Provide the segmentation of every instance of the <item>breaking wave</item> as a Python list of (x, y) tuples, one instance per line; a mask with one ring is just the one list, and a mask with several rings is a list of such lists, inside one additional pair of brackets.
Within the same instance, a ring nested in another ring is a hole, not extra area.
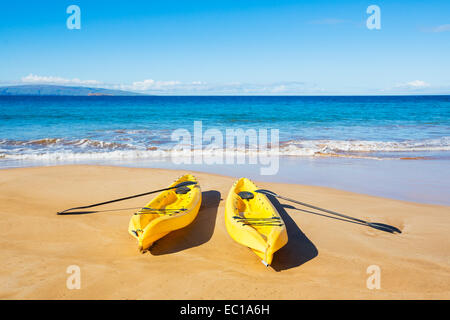
[(322, 154), (347, 154), (367, 153), (394, 152), (416, 152), (439, 151), (450, 151), (450, 137), (444, 137), (440, 139), (417, 140), (399, 141), (386, 141), (388, 142), (378, 141), (350, 140), (309, 140), (287, 141), (280, 144), (281, 153), (287, 155), (314, 155), (319, 153)]
[[(0, 140), (0, 161), (4, 159), (17, 160), (33, 160), (58, 161), (112, 159), (128, 159), (161, 158), (177, 156), (185, 157), (196, 151), (190, 146), (182, 152), (174, 148), (175, 143), (167, 139), (161, 140), (133, 141), (125, 142), (95, 140), (86, 138), (70, 140), (61, 138), (45, 138), (32, 140)], [(334, 157), (380, 159), (405, 159), (405, 155), (396, 157), (395, 153), (406, 153), (408, 159), (420, 158), (416, 153), (437, 152), (443, 152), (450, 151), (450, 137), (444, 137), (439, 139), (396, 141), (335, 140), (290, 140), (281, 142), (279, 148), (259, 149), (255, 146), (241, 146), (230, 149), (217, 148), (210, 145), (205, 145), (202, 151), (204, 156), (216, 156), (221, 153), (232, 151), (238, 154), (252, 155), (265, 154), (285, 156), (314, 157)]]

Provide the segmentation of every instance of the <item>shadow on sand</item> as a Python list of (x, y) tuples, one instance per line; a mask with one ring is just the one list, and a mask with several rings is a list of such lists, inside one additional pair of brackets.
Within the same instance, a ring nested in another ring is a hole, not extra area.
[(282, 248), (276, 252), (271, 266), (274, 270), (279, 271), (285, 270), (297, 267), (313, 259), (318, 255), (318, 251), (314, 244), (310, 241), (297, 225), (293, 219), (289, 215), (284, 208), (276, 198), (268, 195), (269, 199), (278, 211), (286, 226), (288, 237), (288, 243)]
[(202, 203), (198, 214), (194, 221), (187, 227), (171, 232), (164, 237), (158, 240), (150, 250), (151, 254), (156, 255), (161, 255), (174, 253), (201, 245), (209, 241), (212, 236), (214, 231), (219, 203), (221, 199), (221, 193), (212, 189), (211, 191), (202, 192)]

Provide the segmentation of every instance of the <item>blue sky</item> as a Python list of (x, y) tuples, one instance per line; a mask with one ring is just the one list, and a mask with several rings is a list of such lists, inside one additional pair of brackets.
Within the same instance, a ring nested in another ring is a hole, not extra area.
[[(16, 0), (3, 3), (0, 13), (0, 85), (45, 83), (95, 86), (161, 94), (385, 94), (450, 93), (450, 1), (278, 1), (211, 1), (99, 1), (95, 0), (81, 1), (30, 1)], [(381, 30), (369, 30), (366, 26), (367, 6), (377, 4), (381, 10)], [(81, 30), (68, 30), (66, 8), (73, 3), (81, 8)]]

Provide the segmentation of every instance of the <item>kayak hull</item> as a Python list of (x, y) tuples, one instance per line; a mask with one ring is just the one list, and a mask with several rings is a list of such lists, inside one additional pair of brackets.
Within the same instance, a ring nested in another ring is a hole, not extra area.
[[(225, 214), (226, 227), (229, 234), (235, 241), (250, 248), (262, 261), (267, 266), (272, 264), (274, 254), (288, 242), (288, 237), (284, 222), (276, 209), (264, 194), (252, 192), (258, 189), (253, 182), (246, 178), (242, 178), (235, 182), (230, 190), (226, 201)], [(254, 195), (252, 199), (242, 199), (239, 195), (240, 192), (250, 192)]]
[[(140, 252), (148, 250), (152, 246), (154, 242), (162, 238), (172, 231), (183, 228), (191, 224), (196, 217), (200, 208), (202, 199), (200, 186), (197, 184), (187, 187), (191, 190), (184, 194), (178, 194), (175, 189), (163, 191), (152, 200), (144, 207), (133, 215), (130, 220), (128, 230), (129, 234), (137, 239)], [(191, 175), (184, 175), (172, 183), (169, 188), (185, 181), (192, 181), (197, 182), (196, 178)]]

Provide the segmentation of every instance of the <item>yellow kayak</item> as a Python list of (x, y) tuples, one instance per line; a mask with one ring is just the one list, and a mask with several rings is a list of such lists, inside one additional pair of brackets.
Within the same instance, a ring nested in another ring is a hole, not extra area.
[[(163, 237), (172, 231), (188, 226), (196, 217), (200, 208), (202, 199), (201, 190), (198, 184), (185, 186), (174, 189), (167, 190), (162, 192), (152, 200), (148, 204), (133, 215), (130, 221), (128, 230), (130, 234), (138, 240), (139, 248), (141, 252), (146, 251), (154, 242)], [(176, 186), (176, 185), (186, 181), (198, 182), (194, 176), (188, 174), (181, 177), (174, 182), (170, 187)]]
[(284, 222), (276, 209), (264, 194), (252, 192), (258, 189), (253, 182), (246, 178), (241, 178), (233, 184), (226, 201), (225, 216), (226, 227), (229, 234), (235, 241), (252, 249), (254, 253), (262, 259), (263, 264), (269, 266), (272, 262), (273, 254), (287, 243), (288, 239), (287, 233)]

